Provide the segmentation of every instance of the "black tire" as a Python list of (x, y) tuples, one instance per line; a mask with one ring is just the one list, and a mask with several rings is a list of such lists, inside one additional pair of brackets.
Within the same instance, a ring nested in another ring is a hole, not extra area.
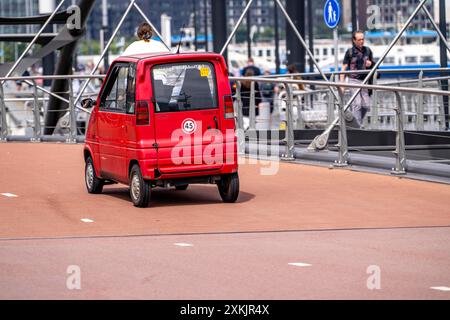
[(239, 178), (237, 173), (227, 175), (223, 175), (221, 180), (217, 182), (219, 192), (221, 197), (224, 202), (229, 203), (235, 203), (239, 195)]
[(151, 187), (149, 182), (145, 181), (143, 177), (139, 165), (133, 165), (130, 174), (130, 196), (134, 206), (138, 207), (143, 208), (147, 207), (149, 203), (151, 192)]
[(187, 185), (179, 185), (174, 188), (179, 191), (183, 191), (187, 189), (189, 185), (190, 184), (185, 184)]
[(92, 158), (89, 156), (86, 161), (85, 168), (85, 182), (88, 193), (95, 194), (99, 194), (102, 192), (104, 184), (104, 180), (97, 177), (95, 171), (94, 164)]

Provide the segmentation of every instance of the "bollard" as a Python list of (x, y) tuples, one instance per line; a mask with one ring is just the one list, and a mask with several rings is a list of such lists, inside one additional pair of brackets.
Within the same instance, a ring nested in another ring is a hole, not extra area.
[(76, 112), (74, 102), (73, 91), (73, 87), (72, 80), (70, 79), (68, 80), (69, 92), (69, 121), (70, 125), (69, 132), (69, 136), (66, 140), (67, 143), (76, 143), (77, 128), (76, 125)]
[(397, 130), (396, 139), (396, 150), (393, 152), (396, 156), (396, 167), (392, 169), (391, 174), (402, 175), (406, 174), (406, 167), (405, 142), (403, 125), (404, 119), (404, 113), (403, 113), (401, 97), (399, 93), (395, 92), (397, 103), (396, 107), (394, 109), (396, 113)]
[(40, 142), (41, 140), (41, 131), (40, 112), (38, 98), (37, 86), (35, 81), (33, 78), (32, 82), (33, 86), (33, 112), (34, 120), (33, 133), (33, 137), (29, 140), (32, 142)]
[[(338, 144), (336, 145), (338, 148), (338, 160), (335, 160), (334, 167), (344, 167), (348, 166), (348, 144), (346, 128), (346, 123), (344, 107), (342, 101), (338, 106), (338, 117), (339, 121), (337, 125), (339, 129)], [(342, 97), (339, 98), (342, 100)]]
[(3, 84), (4, 83), (0, 82), (0, 110), (1, 116), (0, 121), (1, 119), (0, 136), (0, 142), (6, 142), (7, 140), (8, 131), (6, 117), (6, 108), (4, 100), (4, 95)]
[(294, 145), (295, 147), (294, 141), (293, 118), (293, 95), (292, 88), (290, 84), (285, 84), (286, 91), (287, 95), (286, 116), (285, 140), (286, 142), (286, 154), (282, 155), (281, 159), (288, 161), (294, 160)]

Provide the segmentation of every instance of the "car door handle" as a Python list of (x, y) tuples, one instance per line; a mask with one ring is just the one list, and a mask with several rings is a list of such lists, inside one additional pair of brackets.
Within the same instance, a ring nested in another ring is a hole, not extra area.
[(214, 120), (216, 129), (219, 129), (218, 124), (217, 118), (218, 117), (214, 116)]

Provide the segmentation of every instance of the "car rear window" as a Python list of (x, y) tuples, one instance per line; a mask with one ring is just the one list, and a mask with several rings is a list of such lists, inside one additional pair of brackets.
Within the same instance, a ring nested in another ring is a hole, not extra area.
[(159, 65), (152, 68), (152, 81), (154, 96), (155, 112), (171, 112), (210, 109), (217, 108), (217, 95), (215, 75), (213, 64), (206, 62), (195, 62), (191, 63), (180, 63)]

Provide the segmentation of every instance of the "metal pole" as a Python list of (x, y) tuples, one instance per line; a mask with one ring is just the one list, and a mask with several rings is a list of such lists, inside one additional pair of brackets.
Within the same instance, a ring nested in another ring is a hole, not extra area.
[(194, 35), (194, 48), (196, 52), (198, 50), (197, 35), (197, 30), (196, 7), (196, 0), (193, 0), (193, 17)]
[[(439, 11), (440, 11), (439, 15), (440, 19), (439, 24), (440, 33), (442, 34), (440, 41), (440, 62), (442, 68), (448, 68), (448, 62), (447, 53), (445, 50), (444, 43), (448, 48), (446, 26), (446, 5), (445, 0), (439, 0)], [(449, 110), (449, 96), (443, 96), (444, 121), (445, 125), (445, 130), (450, 130), (449, 123), (449, 119), (450, 115)], [(441, 87), (443, 91), (448, 91), (449, 86), (448, 85), (448, 80), (441, 80)], [(441, 77), (446, 75), (441, 73)]]
[(205, 51), (207, 52), (209, 51), (208, 34), (208, 0), (204, 0), (204, 16), (205, 40)]
[(10, 76), (14, 71), (18, 65), (22, 60), (34, 44), (44, 30), (56, 14), (60, 7), (61, 7), (65, 0), (61, 0), (61, 1), (49, 17), (30, 43), (29, 44), (21, 55), (16, 61), (5, 76), (6, 78)]
[[(308, 0), (307, 6), (308, 14), (308, 28), (309, 48), (310, 52), (314, 52), (314, 45), (313, 32), (314, 18), (312, 4), (312, 0)], [(309, 57), (309, 72), (314, 72), (314, 64), (311, 57)]]
[[(250, 7), (250, 6), (254, 0), (249, 0), (244, 10), (233, 29), (227, 40), (224, 45), (220, 51), (220, 53), (222, 56), (224, 52), (228, 46), (231, 40), (235, 34), (242, 21)], [(214, 2), (214, 0), (213, 0), (213, 4)]]
[(6, 108), (4, 100), (4, 95), (3, 82), (0, 82), (0, 110), (1, 116), (0, 121), (1, 119), (0, 138), (0, 142), (4, 142), (7, 141), (8, 130), (7, 126), (6, 115)]
[[(423, 94), (419, 94), (418, 97), (418, 103), (416, 113), (416, 130), (418, 131), (420, 130), (424, 130), (424, 98)], [(419, 73), (419, 77), (418, 86), (419, 88), (423, 88), (423, 74), (424, 74), (423, 70)]]
[(152, 28), (152, 29), (159, 38), (163, 45), (170, 51), (171, 51), (171, 49), (164, 41), (161, 35), (148, 18), (138, 5), (135, 3), (134, 2), (134, 6), (138, 11), (144, 19)]
[[(100, 58), (93, 70), (91, 71), (90, 75), (93, 75), (102, 61), (104, 56), (112, 42), (117, 33), (124, 21), (129, 12), (134, 4), (136, 0), (131, 0), (131, 1), (113, 33), (108, 42), (105, 48), (102, 53)], [(84, 83), (80, 90), (80, 91), (74, 102), (74, 105), (76, 105), (90, 81), (89, 77)]]
[(338, 45), (339, 40), (338, 31), (338, 27), (336, 26), (333, 30), (334, 45), (335, 65), (335, 72), (339, 72), (339, 62), (338, 57), (339, 53), (338, 51), (339, 43)]
[(274, 1), (274, 19), (275, 39), (275, 61), (276, 69), (275, 73), (278, 74), (280, 74), (280, 63), (279, 44), (279, 28), (278, 9), (276, 3), (276, 1)]
[(397, 101), (397, 105), (394, 109), (396, 113), (397, 126), (396, 141), (396, 150), (393, 152), (396, 156), (396, 166), (392, 169), (391, 173), (397, 175), (402, 175), (406, 174), (406, 163), (405, 146), (405, 142), (403, 126), (404, 117), (403, 112), (400, 93), (395, 92), (396, 99)]
[(354, 32), (358, 30), (357, 19), (357, 10), (356, 5), (357, 1), (355, 0), (351, 0), (351, 10), (352, 28), (352, 32)]
[(246, 16), (246, 31), (247, 49), (247, 55), (249, 59), (252, 57), (251, 46), (251, 35), (250, 37), (251, 29), (251, 12), (250, 10)]
[(35, 81), (36, 80), (32, 80), (33, 86), (33, 96), (34, 94), (33, 105), (34, 124), (33, 137), (31, 140), (33, 142), (40, 142), (41, 132), (40, 112), (39, 107), (38, 96), (37, 87)]
[[(377, 70), (380, 65), (401, 36), (408, 27), (411, 22), (428, 0), (422, 0), (418, 7), (414, 11), (400, 31), (396, 36), (384, 53), (382, 54), (380, 58), (372, 68), (362, 83), (365, 85)], [(309, 150), (321, 149), (325, 148), (327, 143), (329, 134), (334, 127), (337, 123), (339, 119), (335, 119), (331, 125), (319, 136), (318, 135), (308, 147)], [(356, 91), (344, 107), (344, 112), (348, 109), (361, 91), (363, 89), (359, 88)]]
[[(108, 27), (108, 14), (107, 1), (109, 0), (102, 0), (102, 25), (100, 31), (100, 50), (102, 53), (105, 47), (105, 37)], [(104, 66), (105, 74), (109, 67), (109, 56), (107, 53), (106, 56), (104, 60)]]

